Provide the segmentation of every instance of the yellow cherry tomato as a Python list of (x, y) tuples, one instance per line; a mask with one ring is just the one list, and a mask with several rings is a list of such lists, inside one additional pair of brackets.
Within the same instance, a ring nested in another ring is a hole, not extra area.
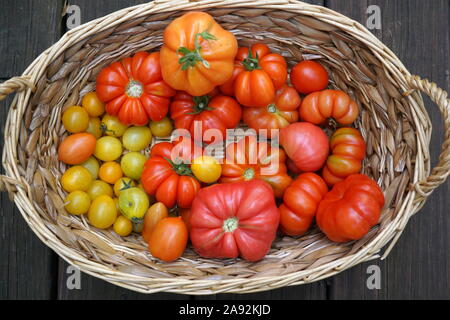
[(214, 157), (206, 156), (201, 156), (196, 158), (191, 165), (191, 169), (196, 178), (201, 181), (205, 183), (213, 183), (217, 181), (220, 177), (222, 172), (222, 168), (219, 162)]
[(117, 180), (124, 176), (120, 165), (120, 164), (116, 162), (112, 161), (108, 162), (103, 163), (99, 170), (99, 175), (100, 179), (110, 184), (114, 184)]
[(125, 237), (129, 235), (132, 231), (133, 229), (133, 225), (131, 221), (125, 217), (123, 216), (118, 216), (113, 226), (114, 231), (119, 235), (123, 237)]
[(87, 191), (93, 180), (90, 172), (85, 168), (81, 166), (73, 166), (66, 171), (61, 178), (61, 184), (64, 190), (70, 193), (76, 191)]
[(102, 129), (106, 135), (111, 136), (117, 137), (121, 137), (124, 133), (128, 127), (128, 126), (120, 122), (118, 118), (117, 117), (106, 114), (102, 119)]
[(97, 159), (95, 157), (91, 156), (88, 160), (81, 164), (79, 165), (85, 168), (89, 171), (91, 175), (93, 180), (95, 180), (98, 178), (99, 168), (99, 163)]
[(103, 195), (98, 197), (93, 201), (88, 212), (88, 219), (91, 225), (97, 228), (102, 229), (106, 229), (112, 226), (116, 220), (117, 216), (117, 212), (116, 205), (114, 201), (111, 197), (106, 195)]
[(95, 92), (90, 92), (83, 97), (82, 101), (82, 105), (91, 117), (98, 117), (104, 114), (105, 110), (105, 106), (103, 102), (98, 98)]
[(117, 217), (120, 216), (121, 216), (120, 208), (119, 203), (119, 199), (117, 197), (113, 198), (113, 199), (116, 206), (117, 212)]
[(114, 192), (114, 194), (118, 197), (120, 196), (120, 192), (126, 187), (133, 187), (135, 186), (135, 182), (131, 179), (127, 177), (121, 177), (123, 178), (119, 178), (115, 183), (113, 188)]
[(91, 200), (95, 200), (98, 197), (102, 195), (107, 195), (111, 197), (113, 196), (113, 190), (111, 186), (107, 183), (103, 181), (99, 180), (94, 180), (87, 191), (87, 193), (89, 196)]
[(62, 116), (62, 122), (64, 126), (67, 131), (73, 133), (77, 133), (84, 132), (88, 128), (89, 120), (89, 116), (85, 109), (79, 106), (71, 106), (65, 110)]
[(169, 118), (165, 117), (165, 118), (159, 121), (151, 121), (149, 126), (153, 135), (157, 137), (166, 137), (170, 136), (173, 130), (173, 127), (171, 122)]
[(121, 167), (124, 174), (126, 176), (130, 178), (135, 180), (139, 180), (141, 176), (145, 162), (147, 161), (147, 159), (143, 154), (136, 152), (129, 152), (122, 157), (121, 162)]
[(101, 122), (99, 118), (95, 117), (90, 117), (89, 120), (88, 126), (86, 130), (86, 132), (91, 133), (97, 139), (98, 139), (102, 136), (103, 132), (101, 126)]
[(82, 191), (75, 191), (71, 193), (65, 198), (65, 208), (68, 213), (75, 215), (81, 215), (87, 213), (90, 207), (91, 201), (91, 200), (87, 193)]
[(152, 140), (152, 134), (150, 128), (144, 127), (133, 126), (128, 128), (125, 132), (122, 137), (123, 144), (126, 149), (130, 151), (140, 151), (148, 147)]
[(110, 161), (114, 161), (118, 159), (121, 155), (123, 150), (122, 145), (119, 139), (114, 137), (106, 136), (97, 140), (96, 146), (94, 154), (97, 158), (105, 162)]

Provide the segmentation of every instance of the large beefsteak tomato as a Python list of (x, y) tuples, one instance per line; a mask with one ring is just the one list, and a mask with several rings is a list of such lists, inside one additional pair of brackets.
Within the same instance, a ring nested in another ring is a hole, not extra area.
[(234, 65), (234, 58), (237, 52), (238, 46), (237, 41), (233, 34), (225, 30), (208, 14), (204, 12), (190, 12), (176, 19), (165, 29), (163, 37), (164, 43), (161, 49), (161, 65), (163, 78), (168, 84), (177, 90), (185, 91), (194, 96), (202, 96), (212, 91), (215, 87), (224, 83), (232, 76)]
[(96, 92), (99, 99), (106, 104), (105, 108), (108, 114), (118, 117), (121, 122), (128, 125), (132, 124), (139, 126), (146, 125), (150, 119), (153, 121), (159, 121), (165, 117), (169, 109), (170, 99), (177, 92), (162, 80), (160, 61), (160, 54), (156, 52), (150, 54), (146, 52), (138, 52), (132, 57), (124, 58), (119, 62), (115, 62), (101, 70), (97, 78), (96, 85)]
[(286, 189), (283, 199), (283, 204), (279, 207), (280, 213), (280, 226), (283, 233), (292, 236), (299, 236), (305, 233), (311, 225), (316, 213), (319, 204), (322, 199), (328, 192), (328, 188), (325, 182), (321, 177), (314, 173), (303, 173), (297, 177), (295, 181)]
[(343, 242), (360, 239), (369, 232), (370, 228), (377, 224), (379, 220), (381, 211), (384, 205), (384, 196), (382, 191), (376, 182), (367, 176), (362, 174), (355, 174), (347, 177), (344, 181), (337, 183), (329, 193), (324, 198), (319, 205), (316, 216), (316, 220), (319, 227), (326, 235), (329, 239), (335, 242)]
[(266, 182), (256, 179), (251, 181), (213, 185), (200, 190), (192, 204), (190, 222), (191, 226), (190, 233), (191, 241), (195, 250), (202, 256), (208, 258), (236, 258), (240, 256), (244, 259), (251, 261), (257, 261), (263, 258), (268, 252), (275, 237), (279, 222), (279, 213), (276, 206), (272, 189)]
[(292, 179), (287, 173), (287, 169), (285, 164), (286, 158), (285, 152), (279, 148), (274, 148), (265, 142), (258, 142), (255, 136), (242, 139), (236, 143), (229, 144), (226, 149), (226, 156), (225, 161), (222, 166), (222, 175), (220, 179), (220, 183), (226, 183), (242, 181), (249, 181), (255, 179), (260, 179), (270, 184), (274, 191), (275, 197), (282, 197), (285, 190), (291, 183)]
[(325, 166), (323, 170), (322, 175), (327, 184), (331, 186), (343, 180), (349, 175), (358, 173), (361, 171), (362, 161), (365, 157), (366, 145), (364, 139), (358, 130), (350, 127), (344, 127), (339, 129), (331, 136), (330, 141), (331, 154), (328, 158)]

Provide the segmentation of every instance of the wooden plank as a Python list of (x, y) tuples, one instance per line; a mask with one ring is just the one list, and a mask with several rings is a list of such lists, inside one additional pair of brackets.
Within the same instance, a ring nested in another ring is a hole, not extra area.
[[(448, 251), (450, 244), (450, 219), (448, 212), (450, 201), (448, 197), (450, 184), (448, 181), (432, 195), (421, 212), (411, 219), (402, 236), (387, 260), (362, 264), (344, 272), (332, 279), (330, 297), (336, 299), (450, 299), (450, 268), (450, 255)], [(329, 7), (365, 24), (367, 17), (366, 10), (368, 5), (378, 5), (382, 12), (382, 30), (373, 32), (398, 55), (410, 72), (435, 81), (440, 87), (450, 90), (449, 73), (450, 59), (449, 44), (449, 2), (445, 0), (426, 1), (414, 0), (389, 1), (385, 0), (373, 0), (369, 1), (353, 0), (346, 1), (328, 0)], [(442, 119), (436, 107), (427, 99), (426, 106), (433, 123), (433, 138), (430, 145), (431, 153), (435, 164), (443, 139)], [(381, 270), (381, 290), (368, 290), (366, 286), (367, 267), (373, 264), (379, 265)]]
[[(0, 200), (0, 299), (48, 299), (56, 296), (56, 283), (57, 259), (55, 254), (38, 239), (30, 229), (20, 214), (14, 203), (9, 201), (7, 194), (1, 192)], [(0, 13), (0, 77), (4, 81), (12, 76), (21, 74), (34, 58), (60, 37), (60, 20), (62, 9), (62, 1), (47, 0), (35, 1), (29, 0), (13, 1), (9, 0), (2, 2)], [(5, 101), (0, 102), (0, 127), (2, 134), (9, 107), (13, 97), (8, 97)], [(0, 142), (0, 154), (3, 148), (3, 133)]]

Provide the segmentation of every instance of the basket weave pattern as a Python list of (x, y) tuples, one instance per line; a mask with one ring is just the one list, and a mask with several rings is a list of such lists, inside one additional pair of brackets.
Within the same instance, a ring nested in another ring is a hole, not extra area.
[[(445, 92), (432, 83), (411, 75), (395, 55), (365, 28), (348, 18), (328, 9), (291, 0), (255, 1), (236, 0), (226, 1), (165, 1), (161, 0), (119, 11), (81, 26), (68, 32), (54, 45), (39, 56), (27, 69), (22, 77), (13, 78), (0, 85), (0, 100), (14, 91), (19, 91), (12, 103), (5, 129), (5, 144), (2, 163), (8, 176), (0, 178), (0, 188), (7, 190), (27, 222), (40, 239), (69, 263), (87, 273), (123, 287), (145, 293), (164, 291), (187, 294), (208, 294), (224, 292), (247, 293), (316, 281), (333, 275), (364, 261), (379, 258), (381, 249), (389, 244), (384, 253), (385, 257), (401, 234), (410, 217), (418, 211), (435, 188), (445, 181), (450, 171), (450, 103)], [(361, 113), (356, 125), (361, 131), (367, 143), (367, 155), (363, 171), (377, 181), (385, 193), (386, 205), (379, 224), (361, 240), (343, 244), (331, 243), (319, 230), (314, 229), (301, 238), (278, 237), (265, 260), (255, 263), (239, 260), (204, 259), (188, 248), (182, 258), (172, 263), (163, 263), (152, 257), (141, 237), (136, 235), (124, 239), (113, 232), (92, 228), (85, 217), (69, 216), (64, 209), (65, 194), (58, 180), (67, 167), (57, 160), (57, 146), (67, 134), (61, 123), (61, 114), (65, 107), (78, 104), (86, 93), (94, 90), (96, 75), (105, 65), (142, 50), (159, 50), (163, 30), (173, 19), (183, 14), (185, 10), (201, 10), (210, 13), (222, 26), (235, 34), (242, 47), (261, 40), (286, 58), (290, 66), (304, 59), (317, 59), (330, 71), (331, 86), (348, 92), (359, 104)], [(418, 90), (426, 93), (438, 106), (445, 122), (445, 138), (439, 164), (431, 171), (429, 150), (431, 123)]]

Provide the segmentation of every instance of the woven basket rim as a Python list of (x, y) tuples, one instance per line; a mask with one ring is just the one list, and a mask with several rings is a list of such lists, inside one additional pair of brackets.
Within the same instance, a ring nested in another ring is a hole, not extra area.
[[(170, 278), (149, 278), (117, 271), (95, 261), (90, 260), (59, 242), (57, 237), (43, 222), (38, 213), (30, 216), (26, 213), (35, 211), (27, 195), (27, 190), (18, 185), (14, 200), (26, 222), (39, 238), (69, 264), (77, 266), (84, 272), (119, 286), (143, 293), (152, 293), (161, 291), (197, 295), (224, 292), (242, 293), (239, 287), (249, 284), (256, 284), (253, 291), (251, 286), (245, 293), (267, 290), (279, 287), (285, 284), (291, 286), (321, 280), (362, 262), (379, 258), (379, 251), (391, 241), (391, 245), (383, 257), (388, 254), (391, 248), (400, 235), (409, 218), (421, 208), (426, 198), (417, 200), (415, 190), (408, 190), (402, 205), (406, 214), (396, 216), (386, 229), (390, 236), (379, 234), (369, 242), (367, 246), (360, 248), (352, 254), (324, 264), (314, 269), (298, 271), (287, 275), (240, 279), (208, 280), (201, 279), (193, 280)], [(24, 72), (22, 76), (31, 76), (31, 81), (35, 83), (44, 73), (49, 63), (74, 44), (84, 40), (103, 30), (111, 28), (131, 19), (141, 18), (156, 12), (170, 12), (176, 10), (200, 10), (218, 7), (257, 7), (274, 9), (292, 12), (316, 18), (347, 32), (365, 44), (392, 74), (394, 74), (401, 85), (400, 90), (408, 91), (407, 77), (412, 76), (397, 56), (367, 29), (357, 22), (330, 9), (293, 0), (265, 0), (249, 1), (243, 0), (221, 1), (173, 1), (157, 0), (152, 2), (123, 9), (84, 24), (67, 32), (64, 36), (35, 59)], [(19, 181), (24, 181), (14, 160), (17, 156), (13, 147), (20, 137), (14, 131), (23, 115), (19, 113), (18, 105), (27, 106), (32, 93), (30, 89), (16, 95), (13, 103), (16, 107), (9, 110), (4, 132), (12, 133), (5, 138), (5, 147), (3, 152), (2, 163), (8, 176)], [(418, 182), (430, 173), (430, 168), (426, 167), (420, 176), (415, 168), (414, 183)], [(413, 104), (422, 103), (420, 93), (406, 97)], [(427, 121), (432, 124), (426, 112)], [(139, 285), (146, 282), (147, 286)]]

